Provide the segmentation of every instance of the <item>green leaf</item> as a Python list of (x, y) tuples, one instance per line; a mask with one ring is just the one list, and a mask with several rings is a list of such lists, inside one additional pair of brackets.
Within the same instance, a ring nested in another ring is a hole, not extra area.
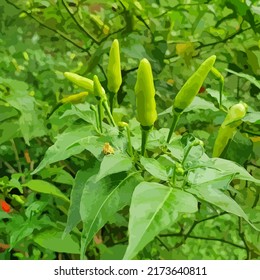
[(188, 174), (188, 181), (190, 184), (197, 185), (210, 182), (215, 181), (227, 180), (227, 184), (231, 183), (230, 182), (234, 177), (234, 175), (232, 174), (226, 173), (222, 171), (213, 168), (209, 168), (205, 167), (207, 168), (196, 168), (195, 170), (191, 170)]
[(5, 120), (18, 115), (17, 109), (16, 111), (13, 107), (0, 105), (0, 123)]
[(66, 253), (73, 254), (79, 254), (80, 250), (80, 247), (79, 242), (75, 236), (73, 235), (67, 235), (63, 240), (62, 237), (63, 232), (61, 231), (57, 231), (57, 229), (49, 229), (47, 230), (42, 231), (34, 236), (34, 242), (35, 242), (42, 247), (49, 250), (56, 252)]
[(75, 182), (72, 189), (70, 199), (70, 205), (68, 213), (67, 224), (64, 232), (64, 236), (70, 232), (81, 220), (80, 213), (80, 203), (84, 189), (88, 183), (89, 178), (98, 172), (99, 166), (96, 161), (95, 161), (93, 165), (87, 169), (78, 171), (77, 176), (76, 174)]
[(57, 197), (67, 202), (69, 202), (69, 199), (56, 187), (52, 184), (48, 182), (41, 180), (32, 180), (22, 185), (27, 187), (33, 191), (41, 193), (49, 194)]
[(235, 215), (243, 218), (251, 225), (256, 229), (250, 222), (246, 214), (242, 209), (237, 203), (237, 202), (219, 190), (218, 182), (214, 182), (208, 183), (204, 184), (200, 184), (199, 186), (192, 186), (188, 191), (201, 199), (210, 203), (229, 213), (231, 213)]
[(90, 104), (86, 103), (85, 104), (81, 104), (73, 105), (72, 104), (71, 109), (66, 110), (62, 116), (60, 118), (66, 117), (67, 116), (71, 116), (75, 115), (84, 120), (88, 123), (95, 123), (95, 117), (94, 113), (90, 108)]
[(80, 208), (80, 212), (84, 227), (83, 230), (81, 244), (81, 258), (83, 258), (85, 253), (86, 248), (89, 243), (94, 236), (117, 211), (121, 209), (125, 206), (130, 204), (131, 199), (134, 189), (138, 184), (141, 180), (140, 174), (134, 173), (130, 174), (127, 178), (123, 178), (121, 174), (112, 175), (101, 180), (96, 183), (92, 176), (86, 184), (83, 193), (81, 200)]
[(239, 132), (237, 132), (230, 142), (227, 149), (225, 154), (224, 157), (228, 159), (238, 163), (238, 164), (243, 165), (247, 162), (251, 155), (253, 151), (253, 144), (251, 140), (250, 139)]
[(150, 158), (148, 158), (142, 157), (140, 162), (149, 173), (155, 177), (162, 180), (167, 181), (168, 179), (166, 167), (159, 163), (156, 159)]
[[(184, 111), (185, 112), (200, 110), (205, 110), (218, 111), (218, 108), (215, 107), (212, 103), (212, 102), (207, 101), (202, 98), (195, 96), (194, 100), (193, 101)], [(171, 106), (164, 111), (158, 114), (158, 116), (168, 114), (172, 114), (172, 106)]]
[(238, 73), (230, 69), (225, 69), (226, 71), (235, 75), (239, 77), (244, 78), (249, 81), (253, 84), (260, 89), (260, 81), (256, 80), (256, 78), (250, 75), (242, 73)]
[(73, 185), (74, 183), (74, 179), (71, 174), (64, 170), (63, 167), (53, 167), (49, 168), (45, 168), (44, 170), (40, 171), (39, 176), (41, 176), (42, 179), (51, 178), (53, 182), (70, 185)]
[(242, 120), (246, 122), (260, 124), (260, 112), (250, 112), (248, 113), (247, 113), (245, 117)]
[(4, 143), (4, 142), (8, 141), (13, 138), (14, 138), (18, 135), (21, 134), (19, 129), (19, 125), (16, 120), (8, 120), (0, 124), (0, 144)]
[(249, 174), (247, 170), (241, 166), (234, 162), (227, 160), (219, 158), (214, 158), (209, 160), (211, 162), (213, 167), (217, 169), (222, 171), (223, 173), (230, 174), (235, 174), (235, 178), (249, 181), (257, 183), (255, 184), (260, 184), (260, 180), (255, 178)]
[(136, 187), (134, 191), (130, 208), (129, 233), (129, 243), (124, 259), (131, 259), (151, 241), (157, 235), (163, 230), (171, 226), (178, 216), (179, 212), (193, 213), (197, 211), (197, 201), (194, 196), (182, 190), (170, 188), (160, 184), (152, 182), (142, 182)]
[(121, 172), (130, 170), (132, 166), (132, 162), (131, 158), (126, 155), (117, 153), (119, 154), (112, 154), (104, 156), (103, 160), (101, 163), (100, 169), (98, 174), (96, 178), (96, 181), (98, 181), (107, 176), (113, 174)]
[(84, 150), (84, 147), (83, 147), (77, 143), (83, 138), (91, 134), (92, 132), (92, 126), (84, 126), (84, 128), (82, 127), (77, 128), (79, 129), (74, 129), (73, 131), (69, 131), (62, 134), (57, 137), (57, 140), (54, 145), (51, 146), (47, 151), (43, 159), (36, 169), (30, 174), (35, 174), (41, 170), (45, 167), (50, 164), (58, 161), (63, 160), (73, 155), (78, 154)]
[(0, 83), (8, 84), (10, 90), (10, 94), (5, 97), (5, 101), (9, 103), (13, 107), (20, 112), (19, 123), (20, 129), (23, 136), (27, 145), (29, 145), (29, 140), (33, 137), (39, 137), (44, 135), (46, 131), (43, 123), (43, 119), (40, 117), (40, 113), (36, 106), (35, 98), (29, 95), (28, 94), (28, 84), (23, 82), (11, 79), (2, 79), (0, 76)]

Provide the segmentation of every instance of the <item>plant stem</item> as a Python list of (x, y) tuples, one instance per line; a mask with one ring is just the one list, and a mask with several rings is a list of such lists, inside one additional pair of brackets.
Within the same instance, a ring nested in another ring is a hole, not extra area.
[(182, 161), (182, 165), (183, 165), (190, 151), (193, 146), (194, 145), (189, 145), (189, 146), (186, 152)]
[(103, 109), (102, 100), (100, 100), (98, 104), (98, 121), (100, 132), (103, 133), (102, 121), (103, 119)]
[(180, 113), (178, 113), (174, 112), (173, 115), (173, 119), (172, 123), (167, 139), (167, 143), (169, 143), (171, 139), (173, 133), (177, 125), (178, 121), (180, 117)]
[(98, 132), (96, 133), (100, 133), (99, 124), (99, 119), (98, 112), (95, 105), (91, 104), (93, 105), (90, 106), (92, 111), (94, 112), (96, 123), (95, 130)]
[(113, 92), (110, 92), (110, 101), (109, 99), (110, 103), (110, 109), (112, 116), (113, 114), (113, 109), (117, 107), (118, 107), (117, 96), (117, 94)]
[(173, 187), (175, 185), (176, 171), (176, 166), (174, 163), (173, 174), (172, 179)]
[(128, 146), (129, 154), (130, 154), (133, 159), (134, 157), (131, 141), (131, 138), (129, 126), (126, 126), (128, 141)]
[(222, 79), (220, 79), (220, 84), (219, 82), (220, 87), (219, 92), (220, 96), (219, 94), (219, 108), (222, 108), (222, 97), (224, 85), (224, 80)]
[(145, 129), (141, 124), (142, 136), (141, 151), (141, 155), (144, 156), (147, 142), (148, 137), (151, 129)]
[(112, 114), (108, 105), (108, 102), (107, 101), (103, 101), (102, 103), (107, 114), (109, 119), (114, 127), (116, 126), (116, 124), (113, 118)]

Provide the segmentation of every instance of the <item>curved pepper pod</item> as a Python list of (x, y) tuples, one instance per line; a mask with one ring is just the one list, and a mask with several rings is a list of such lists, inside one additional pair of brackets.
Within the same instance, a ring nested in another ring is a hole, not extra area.
[(91, 93), (93, 93), (93, 81), (87, 78), (81, 76), (77, 74), (70, 72), (65, 72), (64, 75), (65, 77), (76, 85), (83, 88), (88, 90)]
[(137, 115), (137, 119), (143, 127), (148, 127), (152, 126), (157, 118), (156, 104), (154, 96), (155, 96), (155, 91), (151, 66), (147, 59), (142, 59), (139, 66), (137, 73), (137, 81), (135, 87), (136, 101)]
[(107, 86), (109, 91), (114, 93), (115, 94), (117, 93), (122, 83), (121, 68), (120, 60), (120, 56), (119, 43), (117, 39), (115, 39), (112, 44), (111, 47), (109, 55), (109, 61), (107, 71), (107, 76), (108, 84)]
[(80, 93), (72, 95), (65, 97), (60, 100), (60, 103), (64, 104), (71, 103), (78, 104), (76, 103), (81, 103), (88, 94), (88, 92), (80, 92)]
[(216, 59), (216, 55), (213, 55), (208, 58), (201, 64), (197, 70), (186, 82), (180, 90), (176, 96), (173, 105), (173, 110), (177, 113), (181, 113), (184, 109), (190, 105), (195, 97), (199, 91), (201, 87), (209, 72), (212, 68), (214, 64)]
[(232, 106), (229, 110), (227, 115), (220, 128), (214, 145), (212, 157), (217, 157), (221, 156), (222, 153), (227, 145), (229, 141), (233, 136), (236, 129), (241, 123), (242, 122), (241, 120), (246, 114), (247, 109), (247, 105), (244, 103), (240, 103)]
[(97, 75), (94, 75), (93, 80), (93, 88), (95, 96), (99, 98), (103, 101), (107, 101), (107, 97), (103, 88), (101, 85)]

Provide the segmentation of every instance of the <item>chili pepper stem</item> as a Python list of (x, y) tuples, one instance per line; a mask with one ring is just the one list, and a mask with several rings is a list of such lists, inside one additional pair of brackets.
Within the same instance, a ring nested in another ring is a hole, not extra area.
[(185, 161), (187, 158), (189, 154), (191, 149), (192, 149), (193, 145), (190, 145), (187, 150), (184, 156), (182, 161), (182, 165), (184, 165)]
[(114, 108), (117, 108), (118, 106), (117, 98), (117, 94), (113, 92), (110, 92), (110, 101), (109, 99), (110, 103), (110, 110), (112, 115), (113, 113)]
[(130, 129), (128, 125), (126, 128), (127, 132), (128, 142), (128, 151), (132, 158), (134, 158), (133, 150), (131, 140)]
[(91, 107), (92, 111), (94, 112), (96, 124), (97, 128), (96, 126), (95, 129), (97, 132), (98, 134), (100, 132), (99, 129), (100, 131), (99, 126), (99, 119), (98, 112), (95, 105), (92, 104)]
[(146, 146), (148, 137), (151, 129), (146, 129), (141, 125), (142, 136), (141, 149), (141, 155), (144, 156), (145, 154)]
[(106, 100), (102, 102), (102, 103), (107, 114), (110, 121), (115, 128), (116, 124), (113, 117), (111, 112), (107, 101)]
[(219, 93), (219, 108), (222, 108), (222, 96), (224, 85), (224, 80), (222, 79), (220, 79), (220, 85), (219, 83), (220, 88)]
[(176, 174), (176, 165), (174, 165), (173, 170), (172, 182), (173, 186), (175, 186)]
[(98, 122), (99, 128), (101, 133), (103, 133), (102, 121), (103, 119), (103, 111), (102, 100), (100, 100), (98, 104)]
[(173, 121), (167, 138), (167, 143), (169, 143), (171, 139), (173, 133), (176, 127), (179, 120), (181, 114), (179, 113), (174, 112), (173, 115)]

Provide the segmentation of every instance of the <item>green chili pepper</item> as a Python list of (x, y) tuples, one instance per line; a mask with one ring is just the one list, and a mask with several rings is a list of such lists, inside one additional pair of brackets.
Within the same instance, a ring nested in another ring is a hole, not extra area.
[(76, 104), (84, 102), (85, 97), (88, 95), (88, 92), (81, 92), (76, 94), (70, 95), (59, 100), (59, 102), (57, 103), (49, 114), (47, 114), (47, 119), (49, 119), (54, 112), (61, 106), (64, 104), (71, 103)]
[(176, 96), (173, 105), (173, 111), (180, 113), (187, 107), (191, 104), (193, 100), (199, 91), (201, 87), (209, 72), (213, 66), (216, 59), (216, 55), (212, 55), (202, 63), (195, 73), (188, 79)]
[(99, 98), (103, 101), (107, 100), (107, 97), (103, 88), (101, 85), (97, 75), (94, 75), (93, 80), (93, 88), (95, 96)]
[(152, 128), (157, 117), (156, 104), (154, 96), (155, 96), (155, 90), (153, 80), (153, 76), (151, 66), (147, 59), (142, 59), (139, 66), (137, 73), (137, 81), (135, 87), (136, 98), (137, 118), (141, 126), (142, 131), (142, 135), (141, 154), (144, 155), (145, 153), (145, 149), (149, 133)]
[(120, 60), (120, 56), (119, 43), (117, 39), (115, 39), (112, 44), (109, 55), (109, 61), (107, 71), (107, 76), (108, 84), (107, 86), (109, 91), (115, 94), (117, 93), (120, 87), (122, 82), (121, 69)]
[(80, 93), (72, 95), (62, 98), (62, 99), (58, 102), (63, 104), (70, 103), (75, 103), (73, 104), (81, 103), (84, 99), (84, 97), (88, 95), (88, 92), (80, 92)]
[(137, 73), (137, 81), (135, 86), (136, 100), (137, 115), (137, 119), (142, 126), (147, 127), (153, 126), (154, 123), (157, 118), (156, 104), (154, 96), (155, 96), (155, 91), (151, 66), (147, 59), (142, 59), (139, 66)]
[(229, 141), (233, 136), (235, 132), (237, 127), (242, 123), (241, 119), (246, 115), (247, 107), (248, 106), (244, 103), (240, 103), (232, 106), (228, 111), (227, 115), (218, 132), (217, 138), (216, 138), (213, 150), (213, 157), (220, 157), (223, 152)]
[(180, 90), (176, 96), (174, 100), (173, 107), (173, 119), (172, 123), (167, 139), (167, 143), (169, 143), (171, 139), (173, 132), (175, 129), (181, 114), (185, 108), (189, 106), (192, 102), (196, 95), (199, 91), (201, 87), (209, 72), (213, 66), (216, 59), (216, 55), (212, 55), (202, 63), (195, 73), (189, 78)]
[(66, 78), (78, 86), (88, 90), (91, 93), (93, 93), (93, 81), (87, 78), (81, 76), (77, 74), (70, 72), (65, 72), (64, 75)]

